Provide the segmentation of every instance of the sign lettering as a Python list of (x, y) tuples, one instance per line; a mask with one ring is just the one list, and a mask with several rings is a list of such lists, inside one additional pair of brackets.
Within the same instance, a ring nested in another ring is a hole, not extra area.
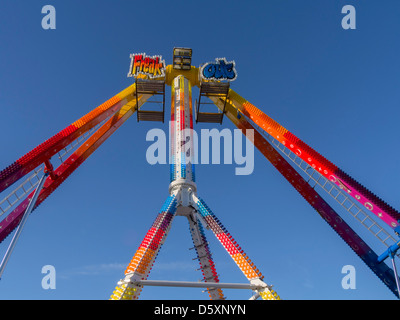
[(165, 62), (161, 56), (148, 56), (144, 53), (139, 54), (130, 54), (131, 62), (130, 69), (127, 77), (135, 77), (141, 74), (149, 76), (149, 78), (154, 78), (161, 77), (165, 76)]

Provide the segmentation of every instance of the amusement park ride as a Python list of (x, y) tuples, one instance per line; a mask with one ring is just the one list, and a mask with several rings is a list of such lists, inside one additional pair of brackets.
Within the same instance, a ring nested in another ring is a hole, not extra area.
[[(127, 120), (136, 112), (138, 121), (165, 121), (165, 85), (171, 86), (171, 151), (169, 195), (126, 269), (124, 278), (119, 281), (111, 296), (113, 300), (137, 299), (145, 285), (157, 286), (200, 287), (206, 288), (212, 300), (225, 299), (222, 288), (251, 289), (255, 294), (249, 299), (280, 299), (272, 286), (264, 282), (262, 274), (203, 200), (197, 194), (193, 149), (193, 121), (221, 124), (225, 115), (244, 134), (249, 130), (254, 130), (253, 144), (364, 262), (379, 279), (398, 297), (399, 293), (399, 283), (394, 259), (400, 246), (400, 213), (379, 198), (282, 126), (231, 89), (230, 84), (236, 77), (235, 63), (222, 58), (202, 65), (198, 68), (191, 65), (192, 50), (187, 48), (173, 48), (173, 64), (166, 66), (161, 56), (148, 56), (144, 53), (131, 55), (130, 76), (136, 78), (133, 84), (37, 147), (0, 172), (0, 193), (8, 193), (0, 203), (0, 215), (4, 216), (0, 224), (0, 242), (15, 230), (13, 237), (0, 266), (1, 276), (29, 215), (54, 191), (106, 140)], [(176, 216), (187, 217), (194, 246), (203, 276), (203, 282), (157, 281), (147, 279), (161, 247), (165, 241), (173, 221)], [(204, 227), (213, 233), (246, 277), (249, 283), (220, 283), (206, 236)], [(345, 221), (321, 195), (331, 197), (357, 221), (388, 248), (379, 256)], [(192, 102), (192, 89), (195, 85), (199, 90), (199, 96), (193, 109)], [(204, 112), (204, 105), (212, 103), (218, 108), (215, 112)], [(143, 105), (147, 102), (149, 107), (155, 101), (159, 106), (158, 110), (146, 110)], [(53, 157), (58, 157), (62, 163), (55, 169), (52, 164)], [(384, 262), (388, 257), (392, 268)]]

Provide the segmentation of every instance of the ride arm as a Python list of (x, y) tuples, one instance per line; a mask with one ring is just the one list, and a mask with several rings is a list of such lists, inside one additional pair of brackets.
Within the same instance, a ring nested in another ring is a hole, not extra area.
[[(346, 190), (347, 194), (353, 198), (368, 210), (374, 214), (394, 229), (399, 225), (400, 213), (370, 191), (338, 167), (318, 153), (288, 130), (267, 115), (248, 101), (243, 98), (230, 88), (227, 101), (227, 105), (234, 108), (235, 116), (239, 118), (244, 115), (258, 126), (293, 152), (310, 166), (316, 170), (327, 179), (342, 189)], [(219, 100), (223, 101), (225, 100), (220, 98), (211, 97), (209, 98), (215, 102)]]
[(146, 280), (149, 275), (156, 258), (170, 230), (172, 222), (175, 216), (177, 205), (176, 194), (173, 194), (168, 197), (150, 228), (144, 238), (125, 271), (125, 278), (120, 280), (114, 290), (109, 300), (137, 300), (143, 287), (135, 282), (141, 280)]
[(0, 172), (0, 193), (44, 162), (89, 130), (120, 110), (124, 106), (135, 102), (135, 84), (133, 84), (125, 89), (96, 108), (53, 136), (30, 151)]
[[(283, 176), (335, 231), (347, 244), (394, 294), (398, 297), (398, 291), (393, 270), (383, 263), (378, 263), (378, 256), (366, 242), (362, 240), (358, 234), (354, 231), (318, 193), (279, 153), (252, 125), (234, 105), (234, 101), (228, 100), (225, 107), (226, 115), (243, 134), (246, 134), (246, 130), (254, 130), (254, 145), (263, 155)], [(211, 97), (210, 99), (222, 110), (224, 106), (224, 99)]]
[[(37, 207), (56, 189), (105, 141), (136, 111), (136, 99), (133, 99), (123, 106), (107, 121), (96, 131), (89, 137), (87, 141), (76, 150), (59, 166), (54, 171), (54, 173), (57, 178), (54, 181), (49, 175), (44, 184), (44, 186), (38, 197), (36, 204), (33, 210)], [(4, 240), (16, 227), (19, 223), (34, 192), (32, 192), (11, 212), (0, 223), (0, 242)], [(144, 95), (139, 98), (139, 103), (143, 103), (152, 95)]]
[[(216, 269), (215, 265), (209, 245), (204, 232), (203, 227), (201, 222), (196, 214), (189, 214), (188, 217), (189, 224), (189, 228), (193, 242), (196, 253), (196, 258), (199, 262), (201, 273), (202, 271), (204, 282), (212, 282), (219, 283), (219, 278)], [(223, 300), (225, 299), (221, 288), (211, 287), (207, 289), (211, 300)]]
[(260, 270), (255, 265), (236, 241), (203, 200), (194, 195), (193, 194), (193, 199), (196, 204), (196, 210), (206, 224), (207, 228), (211, 230), (222, 245), (245, 276), (252, 284), (261, 284), (263, 288), (257, 291), (264, 300), (280, 300), (280, 298), (276, 292), (272, 288), (272, 286), (268, 285), (263, 281), (264, 277)]

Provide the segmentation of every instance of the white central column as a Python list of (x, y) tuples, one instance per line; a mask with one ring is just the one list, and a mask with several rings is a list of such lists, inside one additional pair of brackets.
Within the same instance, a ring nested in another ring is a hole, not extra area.
[(178, 207), (176, 215), (189, 215), (193, 209), (191, 193), (196, 193), (197, 189), (195, 182), (194, 150), (193, 131), (192, 93), (191, 82), (183, 76), (179, 74), (173, 81), (172, 86), (170, 134), (170, 155), (171, 159), (170, 172), (170, 178), (171, 182), (169, 188), (170, 194), (177, 194)]

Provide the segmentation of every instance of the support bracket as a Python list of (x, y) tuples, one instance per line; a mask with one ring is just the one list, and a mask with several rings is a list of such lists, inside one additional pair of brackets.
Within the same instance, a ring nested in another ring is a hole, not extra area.
[(268, 287), (264, 286), (255, 284), (237, 283), (203, 282), (176, 281), (156, 280), (137, 280), (132, 282), (133, 285), (148, 286), (156, 286), (179, 287), (183, 287), (206, 288), (215, 288), (238, 289), (245, 289), (258, 290), (263, 289)]

